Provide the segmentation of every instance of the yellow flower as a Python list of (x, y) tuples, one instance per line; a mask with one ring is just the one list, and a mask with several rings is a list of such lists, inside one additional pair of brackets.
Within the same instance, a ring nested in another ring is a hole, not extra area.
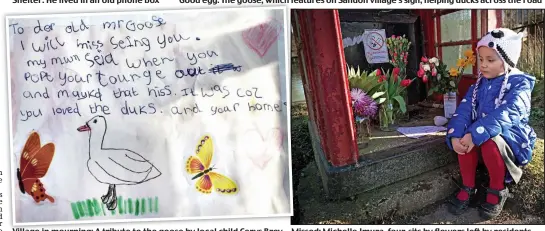
[(471, 56), (470, 58), (469, 56), (468, 62), (472, 64), (473, 65), (475, 65), (476, 61), (476, 60), (475, 56)]
[(454, 68), (451, 68), (449, 71), (449, 75), (452, 76), (458, 76), (459, 72), (458, 74), (458, 69)]
[(464, 68), (465, 68), (471, 65), (472, 63), (469, 59), (465, 59), (464, 62)]
[(469, 57), (468, 58), (472, 56), (473, 56), (473, 51), (470, 49), (466, 50), (464, 53), (465, 57)]
[(457, 60), (457, 64), (456, 65), (457, 67), (461, 67), (465, 66), (465, 59), (460, 58), (460, 59)]

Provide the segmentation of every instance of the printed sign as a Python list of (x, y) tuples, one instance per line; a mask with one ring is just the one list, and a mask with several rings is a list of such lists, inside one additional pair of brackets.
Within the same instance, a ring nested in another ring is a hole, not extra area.
[(384, 63), (388, 63), (389, 61), (388, 50), (386, 42), (386, 35), (384, 29), (374, 29), (370, 30), (365, 30), (363, 35), (363, 39), (365, 54), (367, 62), (371, 64)]

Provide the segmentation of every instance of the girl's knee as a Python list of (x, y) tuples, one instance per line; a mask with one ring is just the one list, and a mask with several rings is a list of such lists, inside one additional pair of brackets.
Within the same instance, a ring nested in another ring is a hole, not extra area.
[(497, 147), (496, 143), (491, 139), (489, 139), (483, 143), (480, 147), (485, 150), (488, 149), (493, 148), (497, 148)]
[(493, 156), (495, 157), (500, 155), (498, 147), (495, 142), (490, 139), (489, 139), (481, 145), (481, 152), (484, 159), (488, 158), (489, 156)]

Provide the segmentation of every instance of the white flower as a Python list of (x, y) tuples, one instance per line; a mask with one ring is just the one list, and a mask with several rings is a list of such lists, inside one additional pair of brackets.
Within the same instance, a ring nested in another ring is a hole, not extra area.
[(455, 87), (455, 85), (454, 81), (451, 81), (449, 82), (452, 87)]
[(428, 62), (432, 63), (437, 66), (439, 65), (439, 61), (438, 58), (434, 57), (428, 60), (430, 61)]
[(430, 71), (431, 69), (429, 65), (430, 64), (425, 64), (421, 67), (423, 67), (424, 71)]

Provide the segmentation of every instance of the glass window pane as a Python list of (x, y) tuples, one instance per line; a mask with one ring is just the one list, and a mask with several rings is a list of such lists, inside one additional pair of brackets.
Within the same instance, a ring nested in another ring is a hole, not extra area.
[(466, 40), (471, 40), (471, 10), (461, 10), (452, 13), (441, 16), (441, 42), (461, 41)]
[[(456, 69), (456, 64), (458, 59), (464, 57), (464, 52), (469, 49), (471, 49), (471, 45), (467, 44), (469, 45), (450, 46), (446, 47), (441, 47), (442, 51), (443, 60), (442, 60), (448, 67), (448, 69), (455, 67)], [(464, 74), (471, 74), (473, 69), (472, 65), (468, 67), (464, 70)]]

